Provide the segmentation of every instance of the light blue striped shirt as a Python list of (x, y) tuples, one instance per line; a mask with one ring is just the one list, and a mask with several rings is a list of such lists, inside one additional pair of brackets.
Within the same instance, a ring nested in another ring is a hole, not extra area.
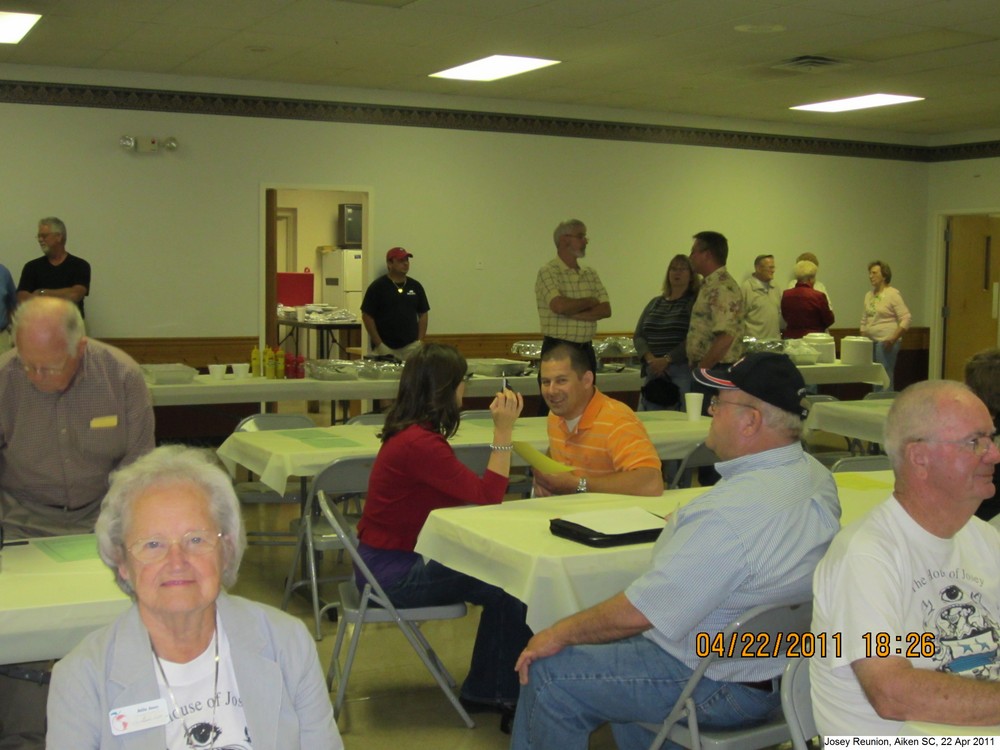
[[(627, 588), (626, 597), (654, 624), (645, 636), (693, 669), (697, 665), (696, 633), (703, 632), (713, 636), (750, 608), (763, 604), (811, 600), (813, 571), (839, 528), (840, 504), (832, 475), (797, 443), (716, 464), (723, 480), (677, 512), (677, 522), (668, 526), (653, 548), (652, 569)], [(785, 659), (718, 660), (706, 674), (713, 680), (744, 682), (764, 681), (781, 673)]]

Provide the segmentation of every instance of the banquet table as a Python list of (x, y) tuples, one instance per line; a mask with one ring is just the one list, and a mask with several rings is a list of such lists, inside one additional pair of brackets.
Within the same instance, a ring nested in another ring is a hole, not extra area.
[[(376, 456), (380, 445), (377, 435), (381, 427), (356, 424), (312, 429), (233, 433), (218, 449), (218, 454), (232, 473), (238, 464), (259, 476), (262, 484), (283, 493), (290, 477), (312, 477), (333, 460), (348, 456)], [(704, 417), (691, 421), (683, 413), (667, 411), (638, 413), (661, 459), (680, 459), (707, 436), (711, 420)], [(492, 421), (485, 419), (467, 419), (462, 421), (458, 432), (451, 440), (452, 445), (489, 445), (493, 434)], [(545, 417), (520, 418), (515, 424), (513, 440), (526, 442), (543, 451), (549, 447)]]
[[(197, 375), (192, 382), (185, 384), (152, 384), (148, 386), (155, 406), (199, 405), (233, 403), (247, 403), (290, 400), (318, 400), (341, 401), (367, 399), (392, 399), (397, 395), (399, 381), (395, 379), (365, 379), (334, 381), (309, 378), (277, 380), (254, 377), (237, 378), (230, 373), (219, 380), (207, 375)], [(620, 372), (603, 372), (599, 374), (600, 389), (605, 392), (638, 391), (641, 385), (638, 370), (626, 369)], [(488, 397), (496, 393), (501, 387), (503, 378), (475, 375), (466, 382), (466, 397)], [(508, 377), (508, 382), (513, 389), (525, 395), (536, 395), (540, 392), (536, 375)]]
[[(527, 604), (527, 622), (535, 632), (569, 615), (600, 602), (620, 592), (650, 567), (652, 543), (609, 548), (593, 548), (552, 535), (549, 530), (549, 520), (572, 512), (637, 507), (665, 516), (705, 492), (705, 487), (668, 491), (656, 498), (592, 494), (563, 497), (505, 501), (501, 505), (437, 509), (430, 514), (417, 540), (416, 551), (442, 564), (498, 586)], [(834, 475), (839, 490), (843, 525), (857, 519), (890, 495), (893, 486), (892, 471), (841, 473)]]
[(88, 633), (110, 622), (130, 606), (130, 600), (116, 585), (111, 572), (98, 557), (95, 537), (91, 535), (74, 535), (33, 540), (27, 544), (7, 542), (0, 555), (0, 664), (45, 660), (63, 657)]
[(892, 400), (888, 399), (874, 399), (870, 400), (820, 402), (813, 405), (803, 427), (807, 433), (819, 430), (875, 443), (882, 443), (885, 423)]
[[(273, 380), (257, 377), (238, 378), (228, 373), (222, 380), (216, 380), (207, 375), (198, 375), (188, 384), (150, 384), (149, 389), (155, 406), (199, 405), (233, 403), (248, 403), (291, 400), (343, 401), (367, 399), (395, 399), (399, 381), (394, 379), (366, 379), (334, 381), (311, 379)], [(881, 364), (845, 365), (838, 363), (804, 366), (798, 368), (807, 384), (822, 384), (859, 382), (888, 385), (888, 379)], [(605, 393), (634, 392), (642, 388), (638, 369), (626, 368), (619, 371), (608, 370), (598, 373), (598, 386)], [(466, 383), (466, 397), (489, 397), (499, 390), (503, 380), (499, 377), (475, 375)], [(537, 374), (508, 377), (510, 386), (524, 395), (539, 395)]]

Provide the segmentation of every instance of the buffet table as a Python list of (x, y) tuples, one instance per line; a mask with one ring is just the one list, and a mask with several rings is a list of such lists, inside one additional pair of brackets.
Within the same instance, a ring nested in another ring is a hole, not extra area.
[(88, 633), (110, 622), (130, 606), (130, 599), (116, 586), (112, 573), (97, 556), (96, 539), (92, 534), (41, 539), (25, 544), (8, 542), (0, 553), (3, 568), (0, 572), (0, 664), (45, 660), (63, 657)]
[[(307, 378), (292, 380), (270, 380), (259, 377), (237, 378), (230, 374), (218, 380), (208, 375), (197, 375), (190, 384), (152, 384), (148, 386), (155, 406), (198, 405), (230, 403), (247, 403), (290, 400), (324, 400), (337, 401), (396, 398), (399, 381), (394, 379), (365, 379), (332, 381)], [(605, 392), (638, 391), (641, 385), (638, 370), (628, 369), (621, 372), (608, 372), (599, 374), (600, 389)], [(490, 397), (500, 390), (503, 378), (474, 375), (466, 384), (466, 397)], [(536, 375), (508, 377), (510, 387), (525, 395), (536, 395), (540, 392)]]
[[(572, 512), (639, 507), (665, 516), (706, 491), (703, 487), (668, 491), (658, 498), (591, 494), (538, 499), (507, 501), (500, 505), (437, 509), (430, 514), (417, 540), (416, 551), (442, 564), (499, 587), (527, 604), (527, 624), (536, 632), (562, 618), (600, 602), (620, 592), (649, 568), (653, 544), (644, 544), (610, 548), (593, 548), (552, 535), (549, 530), (549, 520)], [(857, 519), (891, 495), (893, 472), (836, 473), (842, 511), (842, 525)]]
[[(256, 474), (265, 485), (283, 493), (290, 477), (312, 477), (333, 460), (347, 456), (376, 456), (381, 443), (376, 436), (381, 427), (357, 424), (313, 429), (234, 433), (218, 448), (218, 454), (232, 473), (238, 464)], [(703, 417), (691, 422), (680, 412), (644, 412), (639, 414), (661, 459), (680, 459), (707, 436), (711, 420)], [(545, 417), (529, 417), (519, 419), (515, 425), (513, 440), (526, 442), (543, 451), (549, 448)], [(451, 441), (453, 445), (489, 445), (493, 434), (492, 421), (483, 419), (469, 419), (462, 422), (458, 432)], [(515, 453), (514, 462), (517, 466), (519, 460)]]

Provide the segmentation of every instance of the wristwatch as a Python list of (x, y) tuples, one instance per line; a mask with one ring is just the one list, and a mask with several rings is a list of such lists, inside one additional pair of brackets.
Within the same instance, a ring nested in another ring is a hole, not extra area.
[(587, 478), (585, 477), (581, 477), (576, 488), (575, 493), (585, 493), (588, 491)]

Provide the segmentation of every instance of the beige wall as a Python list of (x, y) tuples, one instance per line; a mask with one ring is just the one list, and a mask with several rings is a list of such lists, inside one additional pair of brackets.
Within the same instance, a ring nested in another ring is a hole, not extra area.
[[(1000, 185), (997, 159), (943, 165), (507, 134), (24, 105), (0, 105), (3, 221), (0, 225), (1, 259), (17, 278), (22, 264), (36, 254), (35, 220), (54, 213), (68, 222), (69, 250), (89, 259), (95, 269), (87, 319), (95, 335), (111, 337), (252, 335), (258, 332), (262, 245), (262, 192), (265, 186), (306, 189), (331, 188), (368, 193), (368, 271), (378, 273), (385, 248), (403, 244), (415, 254), (411, 274), (423, 283), (430, 297), (432, 333), (530, 331), (538, 327), (532, 288), (537, 267), (552, 256), (551, 231), (558, 220), (575, 216), (587, 222), (591, 238), (588, 261), (600, 272), (610, 292), (614, 314), (603, 330), (630, 330), (645, 302), (656, 294), (669, 256), (689, 250), (691, 233), (714, 228), (730, 236), (732, 271), (742, 279), (757, 253), (776, 255), (779, 279), (787, 279), (795, 256), (808, 248), (821, 258), (820, 276), (831, 293), (840, 326), (856, 325), (867, 284), (865, 264), (876, 256), (893, 263), (894, 281), (913, 308), (916, 325), (929, 325), (934, 304), (934, 249), (929, 228), (937, 209), (979, 208)], [(122, 151), (116, 143), (122, 133), (178, 137), (179, 151), (146, 156)]]

